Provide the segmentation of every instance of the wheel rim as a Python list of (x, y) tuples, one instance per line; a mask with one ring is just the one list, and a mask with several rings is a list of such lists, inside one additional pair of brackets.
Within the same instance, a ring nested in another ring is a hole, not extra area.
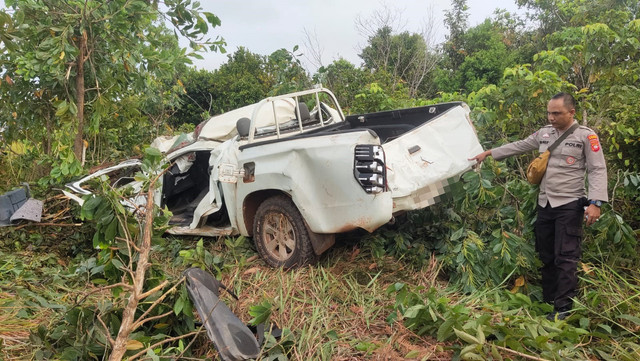
[(273, 257), (279, 261), (285, 261), (291, 257), (295, 249), (295, 239), (296, 235), (293, 225), (285, 215), (280, 213), (269, 213), (265, 218), (262, 236), (266, 250)]

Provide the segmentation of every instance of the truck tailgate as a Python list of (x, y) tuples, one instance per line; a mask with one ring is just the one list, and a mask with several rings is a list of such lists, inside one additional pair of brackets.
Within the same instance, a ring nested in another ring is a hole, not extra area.
[(476, 163), (467, 159), (483, 151), (469, 117), (469, 107), (463, 104), (451, 109), (437, 117), (391, 141), (383, 145), (386, 154), (388, 182), (389, 187), (392, 193), (394, 213), (427, 207), (437, 202), (440, 195), (444, 194), (448, 189), (449, 184), (458, 180), (461, 174), (469, 170)]

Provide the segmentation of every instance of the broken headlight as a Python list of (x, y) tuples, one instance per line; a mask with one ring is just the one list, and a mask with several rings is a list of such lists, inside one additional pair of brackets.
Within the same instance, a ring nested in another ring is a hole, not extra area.
[(356, 179), (367, 193), (380, 193), (386, 191), (386, 176), (385, 157), (383, 148), (379, 145), (356, 145), (354, 155), (354, 174)]

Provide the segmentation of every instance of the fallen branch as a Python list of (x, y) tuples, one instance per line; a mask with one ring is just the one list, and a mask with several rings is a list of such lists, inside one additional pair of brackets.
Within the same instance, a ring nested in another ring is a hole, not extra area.
[[(163, 294), (151, 304), (147, 310), (139, 317), (138, 316), (138, 321), (134, 325), (134, 329), (139, 327), (151, 319), (144, 319), (159, 303), (163, 301), (166, 296), (174, 291), (177, 287), (179, 285), (184, 281), (184, 277), (179, 281), (173, 287)], [(144, 299), (153, 293), (157, 291), (157, 290), (153, 292), (150, 291), (144, 294), (140, 295), (140, 300)], [(161, 286), (165, 285), (169, 282), (165, 281)], [(160, 286), (156, 287), (157, 288)]]
[(549, 361), (549, 360), (530, 355), (513, 350), (512, 350), (508, 348), (496, 345), (492, 345), (494, 346), (498, 349), (507, 352), (514, 354), (527, 359), (539, 361)]
[(57, 226), (64, 227), (78, 227), (84, 225), (81, 223), (75, 223), (71, 224), (67, 223), (28, 223), (17, 226), (16, 226), (14, 230), (18, 230), (24, 228), (28, 226), (52, 226), (59, 227)]
[(163, 314), (154, 316), (144, 319), (139, 318), (137, 322), (133, 324), (133, 328), (136, 329), (140, 327), (145, 323), (151, 321), (161, 319), (168, 316), (174, 312), (175, 311), (171, 310)]
[[(0, 339), (4, 340), (6, 346), (6, 341), (8, 341), (18, 343), (23, 345), (27, 345), (27, 343), (20, 340), (20, 338), (8, 336), (6, 335), (0, 335)], [(25, 337), (25, 338), (29, 339), (26, 337)]]
[(138, 353), (128, 358), (128, 361), (133, 361), (133, 360), (138, 358), (143, 355), (150, 349), (157, 347), (166, 343), (175, 341), (192, 336), (196, 336), (201, 333), (203, 332), (203, 327), (201, 327), (196, 331), (190, 332), (190, 333), (170, 338), (160, 341), (152, 345), (151, 345)]
[(79, 305), (82, 303), (92, 294), (107, 290), (118, 287), (121, 287), (129, 291), (133, 289), (134, 288), (130, 285), (125, 283), (116, 283), (118, 284), (114, 284), (107, 286), (100, 287), (96, 289), (90, 291), (83, 296), (79, 301), (77, 299), (74, 307)]

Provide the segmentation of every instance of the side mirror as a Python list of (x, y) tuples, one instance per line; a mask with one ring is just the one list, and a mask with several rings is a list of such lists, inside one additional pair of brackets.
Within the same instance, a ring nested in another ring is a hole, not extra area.
[(249, 118), (245, 117), (241, 118), (237, 121), (236, 126), (237, 131), (240, 136), (240, 137), (244, 138), (248, 137), (250, 129), (251, 121)]

